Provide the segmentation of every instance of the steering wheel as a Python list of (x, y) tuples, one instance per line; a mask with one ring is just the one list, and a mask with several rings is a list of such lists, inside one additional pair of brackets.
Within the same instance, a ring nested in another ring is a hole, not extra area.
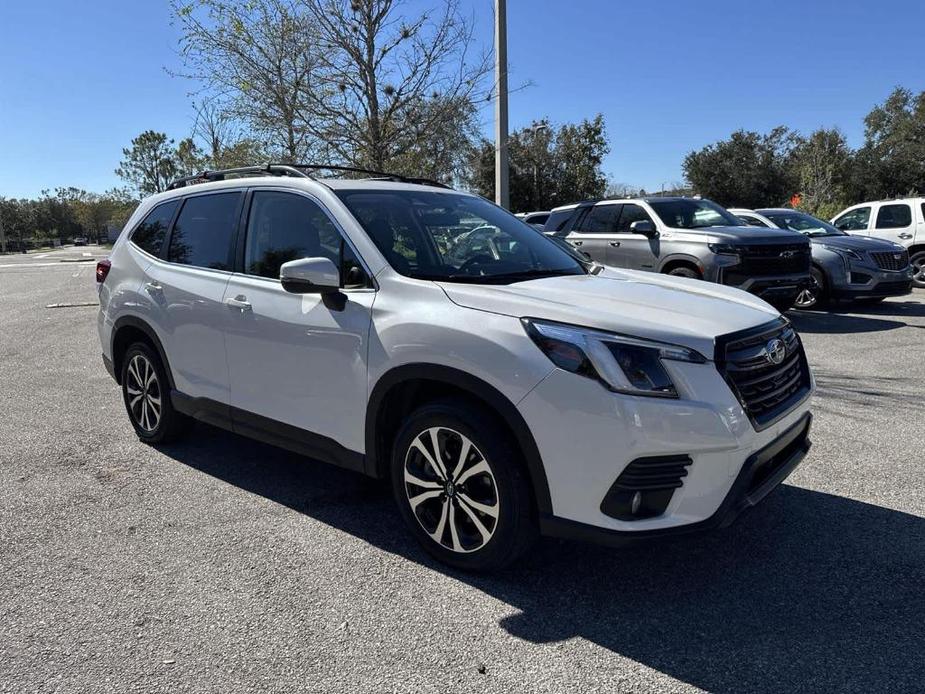
[(459, 272), (468, 272), (471, 266), (479, 264), (490, 263), (496, 262), (494, 258), (487, 254), (478, 254), (466, 260), (459, 268)]

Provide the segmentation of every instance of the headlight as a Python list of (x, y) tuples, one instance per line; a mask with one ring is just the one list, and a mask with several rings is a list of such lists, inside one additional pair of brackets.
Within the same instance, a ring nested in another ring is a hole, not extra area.
[(668, 360), (703, 363), (707, 360), (696, 351), (683, 347), (569, 325), (524, 318), (522, 322), (529, 336), (554, 364), (564, 370), (599, 381), (611, 391), (646, 396), (678, 398), (678, 393), (661, 361)]
[(740, 251), (735, 245), (722, 243), (709, 243), (708, 247), (710, 251), (716, 254), (734, 255), (738, 255)]
[(823, 244), (823, 247), (828, 250), (845, 257), (858, 260), (863, 260), (862, 256), (858, 253), (852, 250), (835, 246)]

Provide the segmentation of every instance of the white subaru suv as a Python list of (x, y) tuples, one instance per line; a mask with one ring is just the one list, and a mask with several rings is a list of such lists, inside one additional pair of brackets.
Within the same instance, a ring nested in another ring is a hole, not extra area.
[(677, 277), (608, 269), (585, 260), (483, 198), (416, 179), (385, 175), (363, 180), (318, 179), (301, 168), (270, 166), (202, 173), (140, 203), (97, 275), (100, 296), (99, 329), (104, 362), (121, 388), (129, 418), (141, 440), (155, 445), (177, 437), (194, 418), (377, 478), (389, 479), (406, 525), (427, 550), (444, 562), (466, 569), (494, 569), (521, 556), (538, 534), (614, 543), (724, 526), (775, 488), (798, 464), (809, 448), (811, 376), (799, 337), (786, 319), (760, 299), (736, 289)]

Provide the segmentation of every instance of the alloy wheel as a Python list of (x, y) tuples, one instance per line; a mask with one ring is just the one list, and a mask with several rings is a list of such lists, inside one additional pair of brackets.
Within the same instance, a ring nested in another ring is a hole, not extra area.
[(135, 354), (130, 360), (127, 370), (127, 376), (125, 385), (130, 413), (136, 424), (147, 433), (155, 432), (161, 419), (162, 403), (161, 399), (162, 395), (156, 370), (151, 361), (141, 354)]
[(418, 434), (409, 446), (404, 463), (404, 486), (408, 502), (418, 522), (430, 538), (446, 549), (461, 553), (473, 552), (482, 548), (492, 537), (497, 527), (500, 505), (497, 484), (489, 463), (471, 440), (459, 432), (445, 427), (431, 427)]
[(921, 285), (925, 285), (925, 254), (919, 253), (910, 261), (913, 269), (913, 281), (921, 286)]
[(820, 285), (816, 277), (812, 276), (809, 286), (800, 291), (795, 301), (796, 306), (803, 309), (815, 306), (818, 302), (821, 289)]

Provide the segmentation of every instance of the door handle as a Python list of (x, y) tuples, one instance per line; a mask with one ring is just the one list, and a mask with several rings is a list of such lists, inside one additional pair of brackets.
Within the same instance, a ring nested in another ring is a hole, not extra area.
[(913, 235), (908, 233), (899, 233), (898, 236), (901, 239), (909, 239), (913, 237)]
[(621, 242), (617, 241), (611, 241), (610, 243), (609, 241), (609, 246), (615, 248), (620, 246), (621, 244)]
[(572, 241), (571, 244), (577, 247), (581, 246), (584, 243), (581, 241)]
[(235, 297), (226, 299), (225, 304), (230, 307), (239, 310), (242, 314), (252, 310), (252, 305), (246, 300), (246, 296), (240, 294)]
[(163, 288), (161, 284), (155, 281), (145, 283), (146, 290), (150, 293), (160, 293)]

